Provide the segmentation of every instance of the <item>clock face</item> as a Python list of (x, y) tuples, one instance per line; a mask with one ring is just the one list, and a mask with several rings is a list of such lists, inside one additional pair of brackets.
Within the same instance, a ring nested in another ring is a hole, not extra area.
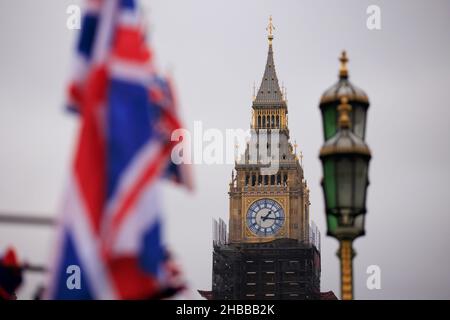
[(280, 230), (283, 225), (285, 221), (285, 214), (283, 209), (279, 203), (274, 200), (268, 199), (259, 199), (252, 204), (247, 211), (246, 220), (248, 228), (256, 235), (261, 236), (273, 236)]

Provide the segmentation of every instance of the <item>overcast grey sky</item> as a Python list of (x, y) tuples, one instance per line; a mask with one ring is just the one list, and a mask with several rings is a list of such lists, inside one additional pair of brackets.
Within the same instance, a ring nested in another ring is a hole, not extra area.
[[(336, 257), (337, 241), (325, 236), (322, 192), (319, 183), (322, 174), (318, 154), (322, 141), (322, 130), (318, 104), (321, 94), (337, 80), (339, 52), (343, 49), (348, 51), (350, 80), (367, 92), (371, 103), (368, 119), (367, 141), (373, 152), (368, 197), (367, 236), (355, 241), (355, 296), (360, 299), (450, 298), (450, 198), (448, 184), (450, 180), (450, 108), (449, 104), (450, 66), (450, 1), (268, 1), (148, 0), (152, 44), (160, 70), (172, 70), (178, 89), (180, 105), (186, 126), (191, 130), (195, 120), (203, 121), (204, 128), (249, 128), (253, 82), (261, 80), (267, 53), (266, 27), (268, 16), (272, 13), (275, 26), (274, 54), (278, 77), (287, 86), (289, 103), (289, 123), (292, 140), (296, 139), (304, 155), (305, 174), (311, 189), (311, 217), (318, 225), (322, 233), (322, 291), (332, 290), (339, 294), (339, 265)], [(78, 122), (63, 111), (65, 83), (68, 77), (76, 32), (66, 29), (66, 7), (80, 1), (58, 0), (0, 0), (0, 211), (55, 216), (69, 169)], [(169, 185), (165, 189), (166, 226), (167, 238), (183, 266), (192, 291), (186, 298), (198, 298), (195, 289), (209, 289), (211, 285), (211, 218), (218, 217), (228, 220), (228, 187), (232, 165), (195, 165), (196, 191), (193, 195)], [(52, 247), (53, 233), (47, 229), (2, 225), (0, 229), (0, 250), (10, 243), (17, 247), (21, 259), (45, 265)], [(382, 30), (369, 31), (366, 27), (366, 9), (371, 3), (381, 7)], [(381, 266), (382, 290), (366, 289), (366, 268), (373, 264)], [(27, 274), (28, 285), (23, 288), (20, 297), (29, 298), (42, 278)]]

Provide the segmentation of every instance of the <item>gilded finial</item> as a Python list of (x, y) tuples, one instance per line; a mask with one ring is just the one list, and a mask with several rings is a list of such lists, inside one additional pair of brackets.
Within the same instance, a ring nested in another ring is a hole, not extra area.
[(349, 62), (345, 49), (344, 52), (343, 50), (339, 59), (341, 63), (340, 67), (340, 71), (339, 74), (341, 78), (346, 78), (348, 75), (348, 71), (347, 66), (348, 60)]
[(349, 114), (352, 109), (351, 106), (348, 102), (348, 98), (346, 96), (342, 96), (340, 100), (340, 104), (337, 109), (339, 113), (339, 117), (338, 124), (341, 129), (349, 129), (351, 126), (350, 118)]
[(275, 30), (275, 28), (272, 21), (272, 15), (270, 15), (269, 19), (269, 23), (266, 29), (268, 32), (268, 36), (269, 44), (272, 44), (273, 36), (273, 30)]

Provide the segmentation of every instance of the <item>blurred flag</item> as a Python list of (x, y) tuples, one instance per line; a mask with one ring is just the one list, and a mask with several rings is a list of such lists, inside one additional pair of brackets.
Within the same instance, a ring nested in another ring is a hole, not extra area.
[[(158, 76), (152, 63), (152, 53), (145, 43), (145, 31), (135, 0), (91, 0), (86, 2), (80, 37), (78, 42), (74, 76), (69, 88), (69, 108), (80, 115), (81, 125), (77, 148), (61, 217), (59, 235), (47, 297), (53, 299), (141, 299), (165, 296), (183, 287), (179, 282), (174, 284), (171, 258), (162, 244), (161, 210), (159, 184), (162, 177), (169, 177), (187, 186), (191, 186), (184, 169), (173, 164), (170, 159), (171, 150), (176, 143), (170, 140), (170, 133), (181, 126), (178, 120), (172, 87), (166, 78)], [(74, 288), (67, 282), (76, 281), (79, 276), (79, 288)], [(69, 266), (79, 266), (79, 275), (76, 268)]]

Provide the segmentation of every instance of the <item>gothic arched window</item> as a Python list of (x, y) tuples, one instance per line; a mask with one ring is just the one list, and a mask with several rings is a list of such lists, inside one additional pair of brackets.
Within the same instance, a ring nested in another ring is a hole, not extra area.
[(249, 182), (249, 177), (250, 179), (249, 175), (246, 175), (245, 181), (245, 185), (248, 186)]
[(275, 175), (271, 175), (271, 185), (275, 185)]
[(279, 125), (279, 115), (277, 115), (276, 118), (276, 126), (278, 129)]
[(280, 185), (281, 183), (281, 174), (278, 174), (277, 177), (277, 184)]
[(271, 127), (274, 127), (275, 123), (275, 119), (273, 114), (271, 117)]
[(264, 177), (264, 185), (268, 185), (268, 177), (266, 174)]
[(252, 174), (252, 186), (255, 186), (256, 182), (256, 178), (255, 174)]
[(261, 126), (261, 117), (259, 114), (258, 119), (258, 125), (257, 123), (259, 129)]
[(262, 121), (262, 127), (265, 127), (266, 125), (266, 116), (263, 116)]

